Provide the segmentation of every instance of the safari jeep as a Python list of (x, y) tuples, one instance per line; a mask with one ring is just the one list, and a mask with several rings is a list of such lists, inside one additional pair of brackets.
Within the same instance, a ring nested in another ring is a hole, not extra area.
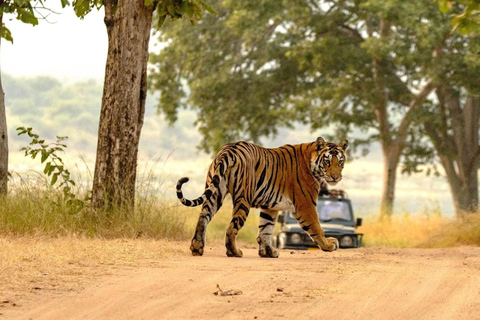
[[(325, 195), (319, 195), (317, 202), (317, 209), (320, 222), (326, 237), (334, 237), (338, 239), (340, 244), (340, 248), (360, 248), (363, 234), (356, 232), (356, 227), (361, 226), (362, 222), (361, 217), (355, 220), (351, 202), (343, 190), (331, 190), (322, 193)], [(274, 239), (278, 248), (283, 249), (299, 249), (318, 248), (313, 242), (306, 232), (302, 230), (290, 211), (285, 211), (278, 216), (277, 222), (281, 225), (280, 231)]]

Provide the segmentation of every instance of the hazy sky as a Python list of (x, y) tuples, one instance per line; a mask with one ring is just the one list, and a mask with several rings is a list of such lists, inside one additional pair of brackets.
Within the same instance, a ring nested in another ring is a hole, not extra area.
[[(66, 80), (73, 80), (93, 78), (102, 81), (104, 73), (107, 49), (107, 36), (105, 26), (103, 22), (104, 10), (98, 11), (94, 10), (83, 20), (76, 17), (71, 6), (63, 9), (57, 4), (53, 9), (60, 14), (50, 14), (48, 21), (42, 21), (35, 27), (19, 22), (10, 15), (3, 20), (12, 33), (14, 40), (13, 44), (2, 39), (1, 48), (1, 64), (2, 72), (19, 76), (51, 75)], [(55, 4), (55, 1), (49, 1), (49, 5)]]

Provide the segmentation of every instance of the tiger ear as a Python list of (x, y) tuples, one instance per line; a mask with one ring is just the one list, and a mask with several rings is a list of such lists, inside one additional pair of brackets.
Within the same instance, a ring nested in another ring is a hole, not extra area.
[(318, 137), (316, 140), (316, 150), (319, 151), (324, 148), (326, 144), (325, 140), (321, 137)]
[(341, 141), (339, 145), (339, 147), (340, 147), (344, 150), (346, 150), (348, 146), (348, 140), (345, 139)]

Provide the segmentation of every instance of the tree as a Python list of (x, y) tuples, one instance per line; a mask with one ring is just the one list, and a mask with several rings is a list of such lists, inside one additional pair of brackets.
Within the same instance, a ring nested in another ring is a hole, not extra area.
[(184, 1), (180, 0), (76, 0), (73, 4), (77, 16), (84, 17), (91, 9), (103, 6), (105, 11), (105, 21), (108, 37), (108, 49), (97, 147), (97, 151), (92, 194), (92, 204), (95, 209), (104, 209), (109, 210), (115, 207), (124, 207), (131, 208), (134, 203), (138, 145), (144, 117), (147, 88), (147, 71), (148, 47), (154, 11), (158, 17), (158, 28), (162, 25), (166, 18), (178, 19), (184, 16), (188, 17), (192, 23), (201, 18), (203, 10), (208, 10), (214, 12), (212, 8), (201, 0)]
[(458, 90), (443, 86), (437, 89), (438, 104), (431, 112), (430, 121), (424, 121), (425, 129), (435, 148), (439, 159), (445, 171), (453, 197), (455, 209), (457, 217), (462, 217), (467, 213), (478, 212), (478, 171), (480, 155), (479, 134), (480, 108), (480, 98), (469, 93), (463, 95)]
[[(408, 157), (408, 162), (404, 162), (406, 171), (419, 171), (419, 166), (439, 162), (443, 167), (452, 193), (456, 216), (461, 218), (468, 212), (478, 212), (478, 171), (480, 159), (480, 139), (479, 132), (480, 110), (480, 90), (478, 86), (480, 82), (480, 59), (478, 52), (480, 45), (480, 35), (472, 33), (467, 35), (455, 31), (449, 33), (442, 45), (437, 47), (435, 53), (437, 60), (435, 68), (431, 70), (437, 80), (435, 93), (436, 97), (422, 107), (421, 112), (416, 115), (416, 128), (418, 132), (415, 134), (417, 142), (422, 140), (422, 136), (428, 137), (431, 143), (416, 143), (420, 147), (416, 154), (423, 154), (423, 159)], [(429, 167), (427, 173), (431, 171)]]
[(457, 217), (464, 217), (465, 213), (478, 211), (478, 173), (480, 158), (480, 138), (479, 134), (480, 104), (478, 83), (480, 83), (480, 59), (477, 53), (480, 46), (480, 36), (463, 36), (455, 32), (440, 50), (439, 77), (440, 81), (437, 87), (436, 93), (437, 99), (430, 105), (426, 105), (424, 112), (420, 119), (423, 124), (426, 135), (430, 138), (438, 160), (444, 168), (452, 193)]
[[(39, 19), (38, 14), (43, 18), (43, 17), (39, 10), (45, 9), (43, 0), (0, 0), (0, 44), (2, 38), (13, 43), (13, 39), (11, 31), (6, 26), (3, 19), (5, 14), (11, 14), (16, 15), (16, 19), (28, 24), (37, 25)], [(0, 195), (6, 195), (8, 188), (8, 135), (5, 104), (4, 93), (1, 80), (1, 68), (0, 71)], [(63, 7), (68, 4), (68, 0), (60, 0)]]
[[(208, 151), (217, 150), (222, 144), (240, 137), (256, 141), (259, 137), (274, 134), (277, 126), (290, 126), (296, 121), (310, 123), (313, 129), (334, 125), (339, 135), (346, 136), (354, 127), (365, 131), (364, 137), (355, 140), (357, 145), (380, 141), (384, 157), (384, 173), (381, 212), (384, 216), (392, 215), (397, 167), (407, 144), (412, 122), (422, 106), (436, 87), (437, 75), (434, 71), (438, 60), (436, 53), (450, 34), (449, 18), (439, 11), (435, 3), (427, 0), (414, 2), (406, 1), (297, 1), (294, 6), (290, 1), (263, 1), (260, 7), (256, 1), (219, 1), (219, 19), (215, 23), (207, 17), (197, 28), (187, 31), (184, 25), (172, 25), (162, 30), (158, 40), (168, 45), (150, 59), (154, 66), (150, 89), (161, 91), (159, 107), (173, 123), (179, 107), (197, 108), (199, 116), (197, 123), (204, 138), (201, 147)], [(185, 82), (190, 91), (187, 96)]]

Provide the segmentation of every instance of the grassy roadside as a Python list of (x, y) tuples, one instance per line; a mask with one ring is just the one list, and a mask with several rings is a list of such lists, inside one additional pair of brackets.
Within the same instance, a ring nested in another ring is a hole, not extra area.
[[(75, 213), (61, 202), (61, 194), (50, 188), (40, 187), (34, 185), (13, 190), (8, 197), (0, 199), (0, 237), (17, 237), (21, 236), (38, 237), (80, 237), (106, 239), (135, 239), (139, 238), (189, 241), (193, 235), (201, 207), (191, 208), (182, 206), (177, 201), (157, 199), (153, 196), (138, 195), (136, 209), (132, 212), (124, 212), (120, 211), (108, 214), (95, 213), (87, 207)], [(395, 215), (389, 220), (380, 221), (373, 217), (367, 217), (358, 231), (364, 233), (364, 246), (399, 247), (447, 247), (463, 245), (480, 245), (480, 214), (470, 214), (464, 220), (448, 219), (437, 213), (429, 213), (421, 215)], [(230, 222), (232, 207), (230, 199), (226, 199), (225, 204), (215, 216), (207, 229), (207, 239), (223, 241), (226, 230)], [(239, 234), (238, 240), (254, 244), (258, 230), (258, 210), (252, 209), (245, 225)]]
[(438, 248), (470, 245), (471, 246), (480, 246), (480, 214), (469, 214), (463, 220), (457, 219), (447, 219), (439, 214), (415, 215), (406, 214), (394, 216), (389, 220), (381, 221), (374, 217), (365, 218), (362, 226), (357, 231), (364, 233), (364, 245), (368, 247), (425, 248)]
[[(150, 196), (138, 195), (135, 211), (129, 212), (118, 210), (109, 214), (95, 212), (86, 207), (79, 211), (73, 211), (62, 202), (62, 194), (49, 187), (28, 186), (12, 190), (8, 197), (0, 198), (0, 236), (29, 236), (52, 237), (78, 236), (90, 238), (103, 238), (107, 239), (124, 238), (144, 238), (178, 240), (190, 240), (193, 234), (201, 207), (191, 208), (183, 206), (174, 200), (163, 200)], [(225, 204), (215, 216), (207, 230), (207, 238), (219, 240), (223, 239), (231, 218), (232, 206), (229, 199), (226, 199)], [(243, 229), (239, 234), (239, 240), (251, 243), (255, 243), (258, 226), (258, 211), (253, 209)]]

